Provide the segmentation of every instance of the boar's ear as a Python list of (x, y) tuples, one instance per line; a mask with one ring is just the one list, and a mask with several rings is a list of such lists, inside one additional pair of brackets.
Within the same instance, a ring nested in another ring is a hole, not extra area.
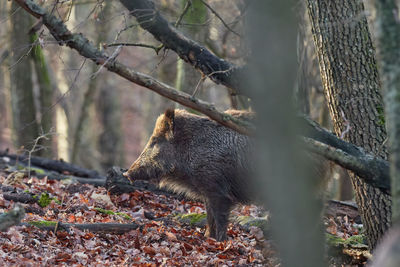
[(167, 109), (164, 114), (164, 127), (165, 133), (167, 137), (172, 137), (174, 132), (174, 126), (175, 114), (175, 110), (173, 109)]

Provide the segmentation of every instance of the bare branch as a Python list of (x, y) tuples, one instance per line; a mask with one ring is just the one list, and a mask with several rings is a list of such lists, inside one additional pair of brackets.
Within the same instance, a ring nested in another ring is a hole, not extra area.
[(359, 176), (363, 178), (364, 181), (380, 189), (387, 194), (390, 194), (390, 186), (389, 165), (387, 161), (376, 157), (370, 154), (366, 153), (361, 157), (358, 157), (347, 153), (340, 149), (328, 145), (310, 138), (304, 137), (303, 140), (306, 144), (306, 149), (336, 163), (341, 166), (352, 171)]
[(167, 48), (176, 52), (180, 58), (202, 72), (205, 76), (209, 76), (212, 81), (218, 84), (222, 84), (230, 88), (237, 94), (246, 95), (245, 85), (243, 84), (241, 75), (244, 71), (244, 67), (238, 67), (224, 60), (219, 58), (213, 54), (206, 48), (198, 44), (185, 36), (174, 27), (163, 17), (159, 13), (155, 8), (153, 2), (146, 0), (119, 0), (130, 12), (137, 20), (141, 27), (149, 32)]
[[(212, 119), (227, 127), (247, 135), (251, 135), (255, 129), (252, 123), (240, 120), (217, 110), (214, 106), (204, 101), (194, 98), (188, 94), (176, 90), (172, 87), (159, 81), (148, 75), (136, 71), (114, 60), (109, 60), (109, 57), (90, 43), (88, 39), (81, 34), (74, 34), (69, 31), (64, 23), (56, 17), (48, 13), (41, 7), (31, 0), (14, 0), (24, 8), (29, 13), (38, 18), (42, 18), (44, 24), (56, 40), (62, 45), (64, 44), (78, 51), (80, 55), (93, 61), (97, 64), (102, 65), (109, 70), (130, 81), (147, 88), (163, 96), (190, 108), (198, 111), (206, 115)], [(229, 68), (224, 70), (229, 72)], [(212, 77), (220, 73), (215, 73)], [(227, 74), (222, 73), (223, 76)]]

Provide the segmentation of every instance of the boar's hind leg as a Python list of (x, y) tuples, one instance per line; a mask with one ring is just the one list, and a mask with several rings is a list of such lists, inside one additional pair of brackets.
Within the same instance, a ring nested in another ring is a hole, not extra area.
[(204, 234), (208, 237), (216, 238), (216, 228), (214, 216), (213, 211), (211, 208), (211, 205), (208, 203), (206, 203), (207, 221), (207, 227), (206, 234)]
[(227, 239), (226, 234), (227, 227), (230, 210), (233, 204), (230, 199), (225, 198), (221, 197), (207, 201), (207, 217), (210, 237), (214, 237), (218, 241), (222, 241)]

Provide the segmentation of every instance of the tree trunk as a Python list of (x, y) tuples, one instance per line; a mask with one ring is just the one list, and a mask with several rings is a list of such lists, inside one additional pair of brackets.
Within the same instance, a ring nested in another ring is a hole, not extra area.
[[(383, 103), (380, 91), (380, 81), (374, 56), (374, 50), (369, 32), (362, 1), (358, 0), (345, 1), (333, 0), (307, 0), (310, 19), (312, 24), (313, 35), (317, 53), (319, 58), (320, 70), (326, 97), (333, 122), (335, 133), (350, 142), (362, 147), (367, 151), (387, 159), (387, 152), (383, 144), (386, 137), (386, 133), (383, 112)], [(379, 190), (368, 185), (359, 178), (352, 175), (352, 181), (367, 237), (371, 249), (375, 248), (377, 243), (390, 225), (391, 219), (391, 202), (390, 197)]]
[(42, 48), (38, 42), (38, 38), (37, 34), (31, 34), (31, 41), (34, 46), (31, 54), (34, 65), (36, 75), (38, 82), (39, 88), (40, 116), (40, 122), (39, 126), (42, 134), (47, 134), (47, 138), (41, 140), (41, 144), (44, 148), (39, 155), (47, 157), (52, 157), (53, 153), (52, 144), (53, 139), (51, 134), (53, 126), (53, 111), (52, 107), (53, 101), (53, 87), (51, 82), (47, 64)]
[(324, 251), (321, 223), (320, 225), (321, 202), (316, 199), (317, 183), (316, 176), (310, 174), (306, 168), (308, 164), (304, 149), (300, 149), (296, 135), (300, 130), (294, 119), (294, 109), (292, 101), (296, 72), (296, 28), (297, 22), (293, 13), (293, 6), (296, 1), (271, 1), (259, 0), (252, 2), (248, 15), (249, 20), (246, 32), (251, 38), (251, 47), (252, 54), (249, 65), (249, 72), (246, 80), (257, 114), (257, 130), (255, 143), (256, 153), (258, 188), (266, 207), (271, 211), (271, 225), (273, 237), (277, 244), (282, 261), (282, 266), (324, 266)]
[(390, 163), (391, 189), (393, 205), (392, 210), (393, 220), (393, 224), (400, 226), (400, 119), (399, 121), (400, 113), (400, 59), (399, 55), (400, 47), (400, 28), (398, 21), (397, 13), (395, 13), (398, 9), (394, 0), (375, 0), (375, 4), (377, 12), (376, 23), (376, 34), (378, 46), (378, 57), (381, 69), (382, 81), (385, 103), (386, 117), (388, 132), (388, 143), (391, 151), (390, 158)]
[[(192, 95), (198, 83), (201, 78), (201, 74), (195, 69), (191, 65), (185, 64), (183, 60), (178, 57), (176, 80), (176, 87), (177, 89)], [(204, 23), (207, 19), (207, 9), (205, 5), (199, 0), (191, 1), (191, 5), (182, 20), (186, 23), (195, 24), (199, 24)], [(200, 43), (204, 43), (206, 36), (208, 32), (208, 26), (203, 26), (201, 27), (186, 27), (181, 29), (182, 32), (193, 40), (195, 40)], [(180, 0), (181, 4), (182, 10), (188, 2)], [(200, 92), (197, 92), (198, 97)], [(198, 98), (205, 99), (200, 97)]]
[[(110, 79), (106, 79), (100, 89), (100, 95), (97, 108), (98, 112), (103, 128), (98, 141), (98, 149), (102, 156), (100, 163), (104, 171), (115, 165), (124, 166), (124, 149), (122, 133), (122, 127), (121, 122), (122, 118), (121, 109), (121, 105), (119, 99), (119, 93), (110, 81)], [(109, 76), (111, 74), (106, 72), (105, 77)]]
[(390, 267), (400, 266), (400, 168), (400, 123), (399, 119), (400, 113), (400, 73), (399, 75), (400, 61), (399, 53), (400, 49), (400, 27), (398, 23), (398, 7), (394, 0), (375, 0), (376, 16), (375, 30), (378, 47), (378, 61), (382, 77), (382, 83), (385, 103), (386, 117), (388, 132), (388, 141), (391, 152), (390, 157), (390, 165), (391, 187), (393, 205), (392, 208), (392, 215), (393, 227), (387, 234), (384, 240), (377, 249), (377, 253), (374, 258), (373, 267), (381, 266)]
[(18, 148), (22, 146), (26, 149), (30, 150), (34, 141), (39, 135), (36, 117), (36, 111), (34, 103), (34, 99), (32, 77), (32, 69), (29, 54), (31, 51), (31, 46), (30, 37), (28, 33), (29, 29), (32, 25), (32, 20), (30, 15), (23, 12), (14, 12), (20, 7), (14, 0), (11, 5), (10, 16), (11, 36), (10, 43), (11, 58), (10, 63), (10, 83), (12, 107), (13, 128), (15, 143)]

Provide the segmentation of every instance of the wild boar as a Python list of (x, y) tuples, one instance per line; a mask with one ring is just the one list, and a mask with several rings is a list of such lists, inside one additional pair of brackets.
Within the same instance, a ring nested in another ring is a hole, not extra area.
[[(249, 203), (252, 195), (250, 188), (250, 174), (252, 162), (250, 158), (252, 148), (251, 139), (219, 124), (207, 118), (189, 113), (183, 110), (177, 110), (169, 109), (157, 119), (153, 133), (143, 151), (138, 158), (124, 175), (131, 180), (151, 180), (159, 183), (159, 185), (187, 195), (192, 198), (199, 199), (205, 203), (207, 214), (207, 235), (219, 241), (226, 239), (226, 231), (230, 210), (236, 203)], [(226, 111), (230, 115), (243, 119), (252, 119), (254, 115), (250, 112), (238, 111)]]

